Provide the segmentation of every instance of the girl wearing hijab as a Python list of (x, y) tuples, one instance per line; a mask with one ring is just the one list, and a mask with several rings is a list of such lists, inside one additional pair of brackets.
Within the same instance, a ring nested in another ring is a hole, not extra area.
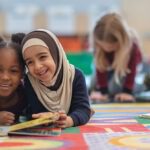
[(32, 114), (32, 118), (38, 118), (50, 112), (60, 112), (60, 117), (56, 124), (59, 127), (63, 128), (82, 125), (88, 122), (91, 112), (87, 90), (84, 76), (83, 76), (82, 72), (69, 63), (66, 57), (64, 50), (56, 36), (51, 32), (47, 30), (42, 29), (38, 29), (27, 34), (22, 42), (22, 55), (28, 70), (24, 81), (27, 95), (27, 99), (30, 106), (30, 113)]

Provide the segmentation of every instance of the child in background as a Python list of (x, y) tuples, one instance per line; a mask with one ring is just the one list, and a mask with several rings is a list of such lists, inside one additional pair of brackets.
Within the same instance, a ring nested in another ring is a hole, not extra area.
[(115, 13), (109, 13), (102, 16), (102, 17), (97, 23), (94, 29), (94, 46), (95, 50), (94, 51), (96, 71), (96, 76), (97, 90), (92, 92), (91, 93), (90, 98), (94, 101), (104, 102), (108, 102), (109, 97), (112, 96), (116, 101), (123, 102), (134, 102), (135, 100), (134, 96), (132, 94), (134, 86), (134, 82), (136, 74), (136, 69), (142, 58), (140, 48), (139, 41), (138, 41), (136, 33), (131, 29), (119, 14)]
[(25, 86), (27, 94), (27, 99), (30, 106), (30, 111), (33, 118), (38, 118), (43, 116), (51, 112), (56, 112), (60, 111), (60, 117), (56, 124), (58, 127), (63, 128), (74, 126), (78, 126), (87, 123), (90, 118), (91, 110), (90, 108), (88, 95), (84, 77), (80, 70), (76, 69), (73, 65), (69, 64), (64, 51), (60, 43), (54, 34), (48, 31), (49, 30), (40, 29), (31, 32), (26, 35), (22, 43), (22, 50), (23, 58), (25, 62), (28, 69), (27, 75), (25, 79)]
[(12, 35), (12, 40), (11, 42), (7, 42), (0, 38), (0, 125), (9, 125), (15, 123), (15, 122), (22, 113), (23, 109), (25, 108), (26, 104), (24, 97), (22, 82), (21, 79), (22, 81), (24, 70), (24, 64), (21, 55), (21, 43), (16, 43), (18, 42), (16, 38), (18, 38), (19, 35), (19, 39), (25, 35), (21, 33), (20, 34), (16, 34)]

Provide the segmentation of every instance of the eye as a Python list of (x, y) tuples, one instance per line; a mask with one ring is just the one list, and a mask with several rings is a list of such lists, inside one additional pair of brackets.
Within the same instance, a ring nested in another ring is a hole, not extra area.
[(14, 74), (21, 72), (20, 71), (20, 69), (18, 68), (13, 68), (9, 71)]
[(48, 57), (45, 55), (41, 55), (40, 58), (42, 60)]
[(11, 72), (15, 73), (19, 71), (17, 70), (11, 70)]
[(32, 64), (32, 61), (26, 61), (26, 65), (28, 66)]

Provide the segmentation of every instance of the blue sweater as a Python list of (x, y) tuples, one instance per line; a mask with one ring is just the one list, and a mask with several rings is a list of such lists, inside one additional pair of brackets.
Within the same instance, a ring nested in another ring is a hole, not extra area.
[[(75, 69), (75, 76), (73, 82), (72, 96), (70, 108), (68, 114), (73, 120), (75, 126), (83, 125), (83, 124), (87, 123), (90, 118), (90, 112), (91, 112), (90, 108), (88, 95), (86, 86), (85, 79), (81, 71), (77, 69)], [(34, 91), (27, 76), (25, 78), (25, 86), (26, 96), (28, 103), (30, 107), (29, 108), (30, 115), (34, 113), (47, 112), (49, 111), (42, 105), (42, 104), (38, 99), (35, 92)]]

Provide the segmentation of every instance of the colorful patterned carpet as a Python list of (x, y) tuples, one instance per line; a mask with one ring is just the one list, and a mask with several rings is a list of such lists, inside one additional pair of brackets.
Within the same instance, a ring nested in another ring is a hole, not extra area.
[[(144, 119), (137, 116), (149, 112), (150, 114), (150, 103), (140, 103), (122, 104), (118, 104), (103, 104), (91, 105), (96, 112), (91, 119), (88, 124), (80, 127), (74, 127), (66, 129), (62, 131), (61, 135), (55, 136), (18, 136), (0, 137), (0, 149), (5, 150), (18, 150), (22, 149), (27, 150), (47, 150), (51, 149), (60, 150), (83, 150), (87, 149), (94, 150), (135, 150), (150, 150), (150, 119)], [(49, 130), (46, 127), (45, 130)]]

